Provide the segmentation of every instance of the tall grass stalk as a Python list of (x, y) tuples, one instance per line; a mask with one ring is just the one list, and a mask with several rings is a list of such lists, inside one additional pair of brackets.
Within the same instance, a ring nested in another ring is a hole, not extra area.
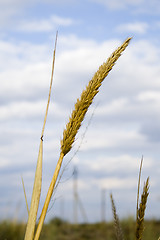
[[(111, 70), (122, 53), (126, 48), (132, 38), (128, 38), (118, 49), (114, 51), (107, 61), (100, 66), (98, 70), (93, 77), (89, 82), (87, 87), (82, 93), (80, 97), (77, 101), (70, 117), (67, 125), (63, 132), (63, 137), (61, 141), (61, 145), (60, 156), (50, 184), (46, 198), (44, 204), (38, 224), (36, 232), (33, 240), (37, 240), (39, 239), (42, 228), (45, 218), (50, 201), (59, 173), (64, 156), (70, 151), (75, 140), (75, 137), (84, 119), (85, 115), (95, 96), (99, 91), (100, 86), (105, 78)], [(26, 235), (25, 240), (32, 240), (35, 227), (35, 222), (32, 228), (32, 234)], [(32, 210), (34, 213), (34, 219), (38, 210), (31, 208), (29, 215), (33, 215)], [(43, 133), (42, 129), (40, 153), (42, 159), (42, 153)], [(31, 225), (27, 224), (27, 229), (29, 232), (29, 226), (31, 229)], [(36, 171), (41, 171), (41, 167), (39, 170), (38, 166)], [(39, 162), (42, 163), (42, 161)], [(49, 98), (48, 103), (49, 103)], [(31, 206), (32, 207), (32, 203)]]
[(143, 192), (141, 196), (141, 201), (139, 205), (137, 217), (136, 224), (136, 240), (141, 240), (142, 238), (143, 233), (144, 229), (144, 221), (145, 211), (147, 203), (147, 201), (149, 193), (149, 176), (144, 184), (143, 191)]
[(112, 206), (112, 211), (114, 219), (114, 223), (116, 238), (118, 240), (122, 240), (124, 239), (123, 236), (122, 230), (120, 226), (119, 218), (116, 211), (116, 207), (114, 202), (112, 194), (110, 195)]
[(37, 163), (37, 167), (36, 167), (34, 183), (32, 195), (31, 204), (29, 212), (28, 220), (25, 235), (25, 240), (32, 240), (34, 237), (35, 228), (37, 217), (37, 215), (39, 204), (41, 192), (42, 180), (42, 170), (43, 152), (43, 138), (46, 121), (47, 118), (49, 105), (50, 101), (51, 91), (53, 79), (54, 67), (55, 59), (55, 55), (57, 40), (57, 34), (56, 36), (55, 47), (53, 55), (53, 58), (52, 71), (50, 84), (49, 93), (48, 99), (44, 121), (41, 134), (39, 150), (38, 158)]

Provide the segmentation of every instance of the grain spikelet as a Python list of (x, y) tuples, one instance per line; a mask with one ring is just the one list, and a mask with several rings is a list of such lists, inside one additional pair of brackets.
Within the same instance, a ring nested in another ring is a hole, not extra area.
[(68, 123), (66, 126), (66, 128), (63, 132), (63, 140), (61, 140), (61, 151), (65, 156), (70, 150), (75, 140), (75, 137), (79, 129), (87, 111), (89, 107), (92, 103), (93, 99), (98, 92), (101, 85), (103, 81), (108, 74), (111, 70), (115, 63), (121, 55), (122, 53), (128, 45), (131, 39), (132, 38), (128, 38), (118, 49), (113, 52), (106, 62), (101, 65), (86, 88), (82, 93), (80, 99), (77, 99), (77, 101), (75, 105), (75, 108), (72, 113)]
[(139, 205), (138, 212), (138, 214), (136, 224), (136, 240), (140, 240), (142, 239), (142, 235), (144, 230), (144, 221), (145, 211), (147, 203), (147, 199), (149, 194), (149, 177), (148, 177), (144, 185), (143, 192), (141, 196), (141, 201)]
[(116, 209), (112, 194), (110, 195), (112, 206), (112, 211), (114, 219), (114, 223), (116, 238), (118, 240), (123, 240), (123, 236), (122, 229), (121, 229), (118, 216), (116, 212)]

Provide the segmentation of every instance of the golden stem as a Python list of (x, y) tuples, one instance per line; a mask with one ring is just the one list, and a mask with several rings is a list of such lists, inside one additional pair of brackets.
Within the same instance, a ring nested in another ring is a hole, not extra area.
[(34, 239), (34, 240), (38, 240), (42, 229), (45, 218), (47, 211), (54, 188), (55, 185), (58, 177), (61, 166), (63, 159), (64, 155), (65, 154), (61, 153), (55, 170), (51, 181), (45, 201), (42, 211), (39, 221), (36, 232)]

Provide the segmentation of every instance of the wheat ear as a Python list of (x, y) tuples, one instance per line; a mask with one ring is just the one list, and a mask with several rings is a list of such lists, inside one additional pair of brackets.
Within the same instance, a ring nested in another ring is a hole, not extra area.
[(93, 99), (98, 92), (101, 85), (103, 81), (110, 71), (116, 62), (128, 45), (131, 39), (132, 38), (128, 38), (117, 50), (115, 50), (105, 63), (99, 67), (98, 71), (95, 74), (84, 91), (82, 93), (80, 99), (77, 99), (77, 101), (75, 105), (75, 109), (74, 109), (67, 125), (66, 124), (66, 128), (63, 133), (63, 138), (61, 141), (61, 150), (60, 155), (55, 171), (53, 175), (47, 195), (45, 201), (41, 214), (37, 228), (37, 229), (34, 240), (38, 240), (40, 235), (45, 218), (51, 197), (57, 180), (63, 159), (66, 154), (70, 151), (75, 140), (75, 137), (79, 129), (87, 111), (89, 107), (92, 103)]
[(35, 228), (37, 217), (37, 215), (39, 204), (41, 192), (42, 180), (42, 170), (43, 152), (43, 136), (46, 122), (50, 100), (52, 84), (53, 80), (53, 76), (55, 59), (55, 55), (57, 39), (58, 33), (56, 35), (55, 47), (53, 55), (53, 60), (51, 77), (49, 93), (48, 99), (45, 116), (44, 119), (40, 141), (39, 152), (38, 156), (36, 169), (35, 174), (33, 189), (32, 194), (31, 204), (30, 208), (29, 213), (26, 230), (24, 240), (33, 240), (34, 236)]
[(75, 137), (79, 129), (87, 111), (89, 107), (92, 103), (93, 99), (98, 92), (101, 85), (103, 81), (108, 74), (111, 70), (115, 63), (121, 55), (121, 54), (125, 49), (128, 45), (131, 39), (132, 38), (128, 38), (118, 49), (113, 52), (106, 62), (101, 65), (86, 88), (82, 93), (80, 99), (77, 99), (77, 101), (75, 105), (75, 108), (72, 113), (68, 123), (66, 126), (66, 128), (63, 133), (63, 140), (61, 140), (61, 151), (65, 156), (70, 150), (75, 140)]
[(110, 195), (112, 206), (112, 211), (114, 219), (114, 223), (116, 238), (118, 240), (123, 240), (123, 236), (122, 229), (121, 229), (119, 220), (118, 216), (116, 212), (116, 209), (112, 194)]
[(140, 240), (142, 239), (142, 235), (144, 230), (144, 221), (145, 211), (147, 203), (147, 201), (149, 193), (149, 177), (148, 177), (144, 185), (143, 192), (141, 196), (141, 201), (139, 205), (138, 212), (137, 220), (136, 221), (136, 240)]

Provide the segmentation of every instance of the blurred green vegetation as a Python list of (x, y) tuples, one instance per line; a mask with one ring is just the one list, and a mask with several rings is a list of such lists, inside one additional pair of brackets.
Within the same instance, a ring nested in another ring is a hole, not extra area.
[[(116, 238), (114, 231), (114, 223), (112, 222), (103, 223), (83, 224), (79, 224), (77, 225), (66, 222), (58, 218), (55, 218), (43, 226), (42, 234), (41, 235), (40, 240), (84, 240), (92, 239), (93, 240), (115, 240)], [(6, 221), (0, 223), (0, 240), (24, 240), (25, 224)], [(160, 235), (160, 220), (145, 220), (145, 228), (143, 236), (143, 239), (148, 240), (154, 239), (157, 240)], [(120, 223), (123, 231), (124, 239), (131, 240), (135, 239), (135, 220), (131, 217), (120, 221)]]

